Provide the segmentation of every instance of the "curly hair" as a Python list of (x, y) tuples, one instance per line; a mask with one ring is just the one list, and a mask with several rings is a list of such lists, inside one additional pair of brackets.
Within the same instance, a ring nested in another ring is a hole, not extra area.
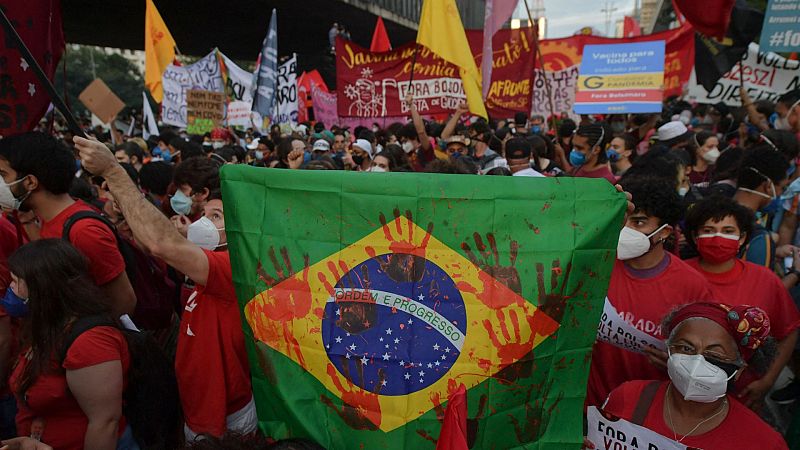
[(745, 240), (743, 245), (747, 245), (751, 237), (755, 218), (753, 212), (745, 207), (739, 204), (732, 199), (721, 195), (712, 195), (694, 204), (688, 211), (686, 215), (684, 229), (687, 235), (687, 241), (693, 249), (697, 250), (695, 239), (698, 230), (709, 220), (717, 222), (722, 220), (726, 217), (731, 216), (734, 218), (741, 233), (745, 235)]
[(674, 183), (664, 178), (640, 175), (626, 178), (620, 183), (624, 190), (632, 195), (632, 201), (635, 206), (635, 211), (643, 212), (649, 216), (657, 217), (660, 224), (676, 225), (681, 219), (685, 211), (682, 200), (674, 188)]
[(786, 178), (786, 173), (789, 165), (782, 154), (774, 150), (771, 146), (766, 143), (761, 143), (746, 151), (744, 157), (737, 181), (740, 188), (756, 189), (768, 179), (777, 184)]

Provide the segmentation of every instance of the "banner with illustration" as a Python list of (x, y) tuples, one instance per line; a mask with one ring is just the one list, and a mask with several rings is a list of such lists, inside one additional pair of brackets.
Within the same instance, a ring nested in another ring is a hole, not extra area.
[(216, 55), (217, 50), (213, 50), (207, 55), (195, 63), (187, 66), (177, 66), (170, 64), (162, 76), (163, 91), (164, 91), (161, 114), (163, 123), (183, 128), (187, 127), (187, 90), (200, 90), (224, 93), (224, 85), (221, 68)]
[(752, 101), (765, 100), (774, 102), (783, 94), (789, 91), (800, 88), (800, 61), (787, 59), (775, 53), (761, 51), (756, 43), (751, 43), (741, 64), (736, 64), (731, 70), (718, 80), (710, 92), (697, 82), (694, 72), (692, 72), (689, 88), (689, 100), (704, 103), (717, 103), (721, 101), (730, 106), (736, 107), (741, 105), (739, 92), (743, 83)]
[[(404, 45), (386, 53), (374, 53), (349, 41), (337, 39), (336, 57), (339, 117), (379, 117), (385, 115), (408, 115), (402, 100), (407, 92), (415, 44)], [(618, 39), (584, 35), (540, 41), (545, 70), (552, 87), (553, 111), (572, 113), (578, 76), (584, 44), (600, 44), (631, 43), (658, 40), (666, 41), (664, 72), (664, 96), (680, 95), (688, 84), (694, 58), (694, 33), (689, 25), (678, 29), (646, 36)], [(550, 108), (542, 71), (538, 70), (533, 78), (535, 48), (528, 29), (498, 31), (493, 39), (493, 69), (489, 95), (486, 101), (487, 110), (492, 117), (507, 118), (519, 111), (549, 116)], [(466, 100), (457, 67), (444, 61), (423, 47), (419, 47), (414, 72), (414, 84), (416, 105), (421, 114), (450, 114), (460, 102)], [(467, 30), (467, 36), (478, 65), (482, 54), (482, 30)]]

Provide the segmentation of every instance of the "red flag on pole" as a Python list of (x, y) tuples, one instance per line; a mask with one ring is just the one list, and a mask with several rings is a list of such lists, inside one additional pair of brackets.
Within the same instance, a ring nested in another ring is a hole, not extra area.
[[(46, 112), (51, 101), (46, 88), (39, 82), (33, 70), (17, 48), (8, 39), (9, 33), (0, 32), (0, 60), (4, 61), (4, 73), (0, 79), (3, 87), (0, 91), (0, 137), (12, 134), (32, 130)], [(4, 2), (3, 8), (6, 15), (48, 78), (52, 80), (64, 49), (60, 1), (32, 0), (23, 2)]]
[(388, 35), (381, 17), (379, 16), (377, 20), (370, 47), (370, 52), (386, 52), (392, 49), (390, 41)]
[(641, 35), (641, 29), (638, 23), (635, 18), (629, 16), (625, 16), (623, 24), (623, 37), (627, 38), (632, 37), (636, 37)]
[(466, 389), (463, 383), (458, 389), (449, 396), (448, 403), (446, 408), (443, 422), (435, 450), (469, 450), (467, 439), (467, 408)]
[(707, 36), (714, 37), (720, 40), (724, 39), (730, 20), (735, 0), (707, 0), (700, 2), (693, 0), (673, 0), (673, 5), (677, 12), (683, 15), (690, 24), (694, 27), (696, 31)]

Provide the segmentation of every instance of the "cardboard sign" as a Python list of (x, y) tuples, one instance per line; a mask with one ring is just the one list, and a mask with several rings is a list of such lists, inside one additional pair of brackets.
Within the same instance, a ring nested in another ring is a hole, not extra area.
[(752, 101), (767, 100), (774, 102), (783, 94), (789, 91), (800, 88), (800, 61), (789, 60), (775, 53), (761, 51), (757, 44), (751, 43), (741, 64), (736, 64), (731, 70), (718, 80), (710, 92), (697, 82), (695, 72), (691, 74), (689, 86), (689, 101), (714, 104), (721, 101), (730, 106), (737, 107), (741, 105), (739, 94), (742, 82)]
[(800, 48), (800, 0), (769, 0), (765, 13), (760, 42), (763, 51), (782, 52), (793, 52)]
[(187, 132), (191, 134), (203, 134), (210, 131), (224, 120), (224, 101), (225, 97), (222, 92), (216, 92), (201, 90), (189, 90), (187, 93)]
[(589, 406), (587, 410), (587, 439), (598, 449), (621, 449), (662, 450), (688, 450), (686, 446), (659, 434), (651, 430), (622, 419), (613, 420), (606, 417), (594, 406)]
[(79, 98), (86, 108), (100, 119), (105, 124), (110, 123), (125, 106), (124, 102), (115, 94), (111, 90), (102, 80), (98, 78), (91, 82), (80, 94)]
[(216, 51), (213, 51), (192, 65), (182, 66), (169, 65), (162, 76), (162, 81), (164, 96), (161, 107), (161, 115), (163, 123), (183, 128), (187, 126), (187, 91), (192, 90), (203, 90), (224, 93), (224, 83), (221, 68), (216, 55)]
[(646, 347), (652, 347), (666, 352), (666, 346), (663, 341), (645, 332), (638, 329), (621, 317), (614, 306), (606, 296), (602, 315), (597, 332), (597, 340), (602, 341), (631, 352), (643, 353)]
[(579, 74), (574, 108), (575, 114), (619, 114), (661, 112), (663, 95), (665, 48), (665, 41), (651, 41), (634, 43), (603, 45), (585, 45)]

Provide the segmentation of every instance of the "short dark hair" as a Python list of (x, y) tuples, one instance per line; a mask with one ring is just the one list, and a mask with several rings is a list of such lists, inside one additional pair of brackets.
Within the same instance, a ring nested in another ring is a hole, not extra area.
[(635, 210), (659, 219), (659, 225), (666, 224), (674, 226), (683, 218), (684, 210), (682, 199), (675, 190), (674, 184), (666, 179), (649, 176), (627, 177), (621, 184), (624, 190), (632, 195), (632, 201), (635, 206)]
[(778, 98), (778, 103), (783, 103), (786, 107), (790, 107), (800, 99), (800, 88), (785, 93)]
[(116, 148), (118, 152), (118, 150), (123, 150), (129, 158), (135, 155), (139, 159), (139, 163), (142, 163), (144, 158), (144, 152), (140, 146), (133, 142), (129, 141)]
[(413, 123), (408, 123), (403, 125), (396, 134), (398, 138), (403, 138), (410, 139), (419, 140), (418, 134), (415, 127)]
[(646, 154), (639, 156), (630, 168), (624, 174), (621, 181), (633, 176), (647, 176), (666, 179), (672, 182), (675, 190), (677, 187), (678, 176), (681, 166), (685, 164), (682, 159), (677, 157), (674, 152), (663, 146), (657, 146), (650, 149)]
[(730, 198), (719, 195), (713, 195), (703, 199), (696, 203), (688, 210), (685, 220), (685, 228), (687, 240), (691, 247), (696, 250), (695, 236), (698, 230), (710, 219), (716, 222), (723, 220), (725, 217), (732, 216), (736, 222), (739, 229), (745, 236), (744, 246), (749, 242), (753, 229), (755, 217), (753, 212)]
[(607, 162), (607, 158), (606, 149), (608, 145), (613, 138), (613, 132), (607, 124), (601, 122), (579, 126), (575, 131), (574, 135), (585, 137), (587, 138), (590, 146), (590, 151), (594, 149), (595, 146), (599, 146), (600, 150), (598, 154), (598, 162), (603, 163)]
[(796, 135), (790, 131), (784, 130), (770, 129), (761, 133), (761, 140), (772, 148), (773, 144), (775, 149), (782, 153), (785, 158), (790, 162), (797, 157), (800, 152), (799, 144)]
[(169, 186), (173, 177), (174, 167), (172, 164), (162, 161), (155, 161), (144, 165), (139, 173), (140, 186), (147, 191), (156, 195), (166, 195)]
[(47, 192), (57, 195), (68, 193), (76, 171), (75, 157), (73, 152), (59, 139), (41, 132), (27, 132), (0, 139), (0, 158), (5, 159), (17, 174), (18, 180), (26, 175), (32, 175), (36, 177), (39, 183)]
[(176, 165), (173, 177), (173, 182), (179, 189), (181, 185), (189, 185), (193, 192), (197, 193), (201, 192), (205, 189), (212, 191), (220, 188), (219, 169), (217, 164), (206, 158), (191, 158)]
[(163, 132), (157, 137), (157, 142), (163, 142), (166, 144), (170, 145), (174, 139), (179, 136), (177, 134), (169, 130), (167, 130)]
[(782, 154), (776, 151), (770, 146), (764, 143), (761, 143), (746, 151), (737, 180), (737, 184), (739, 188), (755, 189), (764, 182), (768, 177), (775, 185), (787, 177), (786, 173), (789, 166)]

